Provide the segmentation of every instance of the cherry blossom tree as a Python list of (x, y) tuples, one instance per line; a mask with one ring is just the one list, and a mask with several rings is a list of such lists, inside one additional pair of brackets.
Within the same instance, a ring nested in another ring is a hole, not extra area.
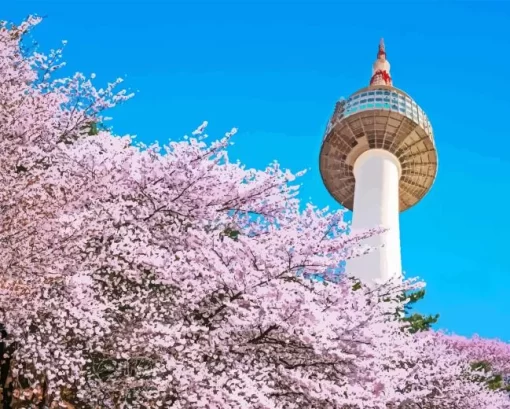
[(95, 125), (106, 120), (102, 112), (131, 97), (123, 91), (115, 92), (119, 80), (98, 91), (82, 73), (69, 78), (57, 78), (61, 49), (46, 56), (25, 48), (23, 37), (40, 19), (30, 18), (17, 27), (4, 24), (0, 30), (0, 224), (1, 254), (0, 320), (4, 327), (4, 363), (10, 372), (3, 399), (14, 407), (138, 408), (207, 409), (249, 408), (264, 409), (495, 408), (510, 408), (509, 396), (473, 380), (469, 356), (440, 334), (429, 331), (411, 335), (394, 316), (403, 291), (422, 288), (421, 282), (388, 283), (375, 289), (354, 287), (351, 279), (338, 275), (340, 262), (368, 251), (361, 245), (376, 229), (348, 237), (342, 212), (300, 205), (295, 175), (273, 163), (263, 170), (248, 169), (228, 157), (227, 150), (236, 129), (215, 142), (207, 143), (206, 122), (188, 138), (162, 146), (135, 144), (131, 136), (119, 137)]
[(450, 343), (453, 347), (466, 356), (471, 363), (472, 368), (478, 373), (478, 379), (484, 382), (492, 389), (501, 389), (510, 392), (510, 344), (494, 339), (485, 339), (476, 335), (471, 338), (448, 334), (443, 334), (446, 342)]

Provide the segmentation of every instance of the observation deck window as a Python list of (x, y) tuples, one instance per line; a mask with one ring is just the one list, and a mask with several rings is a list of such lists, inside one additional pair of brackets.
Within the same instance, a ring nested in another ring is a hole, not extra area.
[[(407, 96), (391, 90), (376, 89), (372, 91), (368, 91), (351, 96), (347, 99), (338, 102), (336, 106), (334, 116), (332, 120), (337, 121), (354, 114), (365, 110), (376, 109), (381, 109), (389, 111), (398, 112), (402, 114), (420, 126), (433, 138), (432, 129), (427, 116), (415, 102)], [(330, 123), (328, 130), (332, 125)]]

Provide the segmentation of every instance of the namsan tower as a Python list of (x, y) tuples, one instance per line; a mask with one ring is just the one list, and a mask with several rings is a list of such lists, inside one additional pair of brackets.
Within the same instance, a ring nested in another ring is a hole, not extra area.
[(336, 201), (353, 212), (351, 231), (380, 227), (389, 229), (383, 233), (366, 240), (365, 244), (378, 248), (371, 253), (349, 260), (346, 267), (346, 273), (368, 283), (383, 282), (393, 277), (402, 277), (399, 220), (399, 214), (418, 203), (430, 189), (436, 177), (438, 162), (432, 127), (425, 113), (408, 94), (394, 87), (390, 73), (390, 65), (386, 57), (385, 42), (381, 39), (369, 86), (356, 92), (347, 99), (338, 102), (326, 130), (320, 154), (320, 172), (326, 188)]

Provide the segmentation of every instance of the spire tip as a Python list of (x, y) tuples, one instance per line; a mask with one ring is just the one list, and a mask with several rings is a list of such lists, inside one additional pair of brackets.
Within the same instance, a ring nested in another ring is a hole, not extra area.
[(373, 66), (372, 73), (372, 77), (369, 85), (387, 85), (392, 86), (392, 80), (389, 72), (390, 70), (390, 65), (386, 58), (385, 44), (383, 38), (381, 38), (379, 44), (377, 58)]
[(379, 58), (383, 57), (385, 59), (386, 56), (385, 47), (384, 39), (382, 38), (381, 37), (379, 44), (378, 52), (377, 57)]

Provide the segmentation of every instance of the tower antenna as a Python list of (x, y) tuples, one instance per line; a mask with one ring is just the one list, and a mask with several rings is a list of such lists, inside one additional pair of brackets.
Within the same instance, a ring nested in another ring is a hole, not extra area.
[(386, 58), (386, 52), (385, 47), (384, 40), (385, 39), (381, 38), (379, 44), (377, 58), (373, 65), (372, 70), (372, 76), (370, 82), (371, 86), (381, 85), (385, 85), (392, 86), (392, 79), (390, 75), (390, 64)]

